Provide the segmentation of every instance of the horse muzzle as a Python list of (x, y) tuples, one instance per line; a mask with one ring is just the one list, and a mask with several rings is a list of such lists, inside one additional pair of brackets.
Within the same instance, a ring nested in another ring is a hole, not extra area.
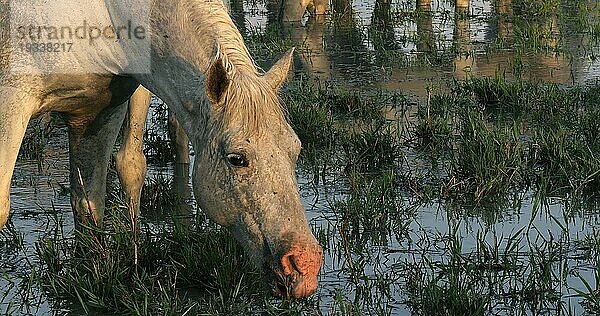
[(314, 241), (309, 243), (299, 244), (293, 245), (282, 257), (280, 261), (280, 266), (274, 267), (273, 272), (275, 276), (275, 282), (273, 286), (273, 294), (278, 297), (298, 299), (308, 297), (316, 291), (318, 286), (318, 275), (323, 262), (323, 251), (320, 245)]

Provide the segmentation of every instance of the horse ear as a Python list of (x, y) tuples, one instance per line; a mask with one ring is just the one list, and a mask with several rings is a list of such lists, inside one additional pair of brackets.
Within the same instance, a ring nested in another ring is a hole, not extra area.
[(230, 80), (229, 76), (225, 67), (222, 57), (220, 57), (214, 61), (210, 67), (207, 73), (206, 80), (206, 91), (209, 101), (214, 104), (219, 104), (222, 100), (223, 97), (229, 86)]
[(293, 55), (295, 48), (291, 47), (283, 56), (265, 75), (267, 81), (277, 92), (281, 87), (281, 86), (288, 76), (288, 74), (293, 63)]

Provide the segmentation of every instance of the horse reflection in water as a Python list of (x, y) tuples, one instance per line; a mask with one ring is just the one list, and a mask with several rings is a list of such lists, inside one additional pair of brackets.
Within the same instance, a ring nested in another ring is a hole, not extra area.
[[(476, 52), (477, 47), (473, 43), (473, 34), (484, 35), (487, 42), (497, 41), (509, 46), (514, 39), (514, 14), (523, 14), (515, 11), (512, 0), (500, 0), (493, 3), (491, 9), (498, 19), (487, 22), (473, 33), (471, 24), (481, 19), (474, 19), (473, 14), (479, 12), (481, 1), (455, 0), (452, 5), (442, 1), (418, 0), (411, 2), (396, 2), (389, 0), (373, 0), (373, 11), (367, 24), (368, 39), (363, 26), (365, 22), (355, 7), (361, 4), (343, 0), (332, 0), (327, 17), (310, 14), (304, 26), (283, 23), (284, 35), (290, 34), (294, 45), (301, 46), (304, 54), (298, 54), (297, 63), (313, 78), (348, 83), (385, 89), (407, 91), (423, 97), (427, 94), (427, 87), (443, 78), (464, 80), (470, 75), (495, 76), (506, 70), (502, 75), (515, 76), (566, 84), (572, 83), (574, 77), (582, 72), (582, 58), (567, 58), (568, 54), (539, 53), (534, 55), (519, 56), (514, 50), (505, 49), (488, 53)], [(557, 14), (533, 22), (545, 35), (535, 43), (552, 51), (557, 47), (561, 24), (557, 22)], [(574, 56), (580, 56), (576, 37), (565, 37), (563, 46)], [(420, 11), (411, 19), (398, 19), (397, 7), (403, 5), (412, 6), (405, 9)], [(434, 25), (447, 22), (447, 8), (454, 10), (454, 31), (450, 33), (443, 32), (444, 25)], [(526, 73), (511, 73), (515, 58), (530, 66)], [(400, 68), (386, 60), (392, 51), (399, 58), (403, 54), (409, 64), (399, 62)], [(407, 35), (402, 28), (410, 29), (415, 34)], [(455, 53), (455, 58), (446, 58), (448, 52)], [(565, 10), (565, 6), (559, 6), (556, 10)], [(335, 23), (328, 23), (329, 17)], [(411, 66), (412, 60), (416, 66)]]

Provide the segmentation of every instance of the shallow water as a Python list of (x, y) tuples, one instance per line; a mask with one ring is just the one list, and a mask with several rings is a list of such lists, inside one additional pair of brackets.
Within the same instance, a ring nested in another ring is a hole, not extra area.
[[(592, 35), (584, 36), (574, 31), (581, 28), (571, 16), (578, 6), (586, 6), (590, 8), (589, 16), (581, 17), (592, 22), (598, 17), (595, 2), (578, 1), (568, 4), (564, 1), (560, 8), (564, 11), (528, 25), (533, 30), (529, 30), (515, 20), (509, 8), (511, 0), (498, 1), (497, 7), (492, 1), (472, 1), (468, 12), (456, 12), (451, 1), (432, 1), (428, 11), (415, 14), (416, 1), (391, 0), (387, 1), (359, 0), (350, 2), (340, 1), (339, 9), (331, 8), (332, 14), (317, 19), (305, 17), (302, 27), (290, 27), (286, 29), (302, 54), (296, 64), (300, 69), (324, 80), (332, 80), (335, 85), (350, 88), (378, 88), (411, 92), (419, 96), (425, 95), (426, 88), (442, 84), (446, 80), (456, 79), (461, 80), (469, 76), (502, 76), (508, 78), (524, 78), (569, 85), (597, 81), (599, 74), (600, 61), (597, 57), (600, 49), (597, 38)], [(271, 26), (268, 17), (270, 13), (265, 7), (258, 5), (247, 11), (246, 30), (264, 30)]]
[[(592, 34), (578, 32), (577, 15), (572, 12), (586, 7), (589, 14), (581, 17), (592, 23), (598, 19), (598, 3), (582, 1), (561, 4), (560, 11), (537, 22), (533, 11), (528, 31), (521, 21), (515, 21), (509, 1), (472, 1), (468, 13), (456, 12), (452, 1), (432, 1), (430, 12), (411, 15), (417, 6), (414, 1), (359, 1), (339, 2), (339, 8), (330, 8), (333, 13), (321, 19), (305, 18), (302, 27), (289, 27), (289, 33), (302, 54), (296, 61), (297, 74), (309, 74), (340, 90), (362, 90), (366, 92), (375, 89), (398, 91), (423, 99), (429, 89), (444, 89), (445, 82), (481, 76), (532, 80), (558, 84), (565, 87), (595, 83), (600, 76), (599, 42)], [(363, 271), (370, 281), (389, 279), (385, 295), (371, 287), (372, 297), (367, 299), (357, 293), (357, 284), (351, 285), (353, 276), (347, 272), (347, 260), (337, 250), (328, 253), (320, 294), (324, 302), (333, 305), (338, 298), (331, 294), (341, 290), (345, 300), (359, 304), (364, 313), (410, 314), (410, 309), (405, 304), (407, 270), (416, 262), (423, 262), (423, 257), (438, 263), (447, 253), (447, 237), (455, 235), (462, 241), (462, 253), (476, 253), (481, 241), (497, 244), (501, 253), (506, 247), (508, 238), (522, 229), (526, 232), (518, 244), (520, 264), (525, 266), (532, 261), (527, 256), (532, 244), (548, 242), (554, 247), (564, 247), (561, 262), (553, 264), (553, 272), (565, 274), (555, 286), (565, 306), (571, 306), (576, 315), (584, 313), (575, 290), (585, 290), (581, 277), (596, 289), (593, 264), (580, 258), (580, 240), (597, 233), (600, 218), (597, 207), (573, 211), (568, 202), (550, 199), (544, 207), (534, 207), (534, 197), (530, 191), (516, 198), (516, 206), (499, 205), (493, 216), (485, 216), (485, 212), (476, 211), (470, 216), (434, 202), (415, 206), (408, 200), (403, 206), (415, 213), (408, 218), (407, 234), (396, 239), (393, 233), (383, 243), (368, 242), (369, 251), (350, 251), (357, 261), (366, 255), (369, 259)], [(304, 197), (316, 227), (334, 231), (331, 243), (339, 246), (341, 237), (337, 229), (339, 217), (331, 208), (332, 200), (344, 200), (345, 192), (333, 181), (332, 188), (320, 187), (316, 196), (306, 187)], [(247, 16), (246, 25), (248, 29), (269, 29), (267, 9), (259, 6)], [(517, 314), (499, 295), (494, 314)], [(529, 313), (556, 314), (560, 311), (534, 307)], [(570, 269), (567, 274), (561, 270), (561, 265)], [(525, 284), (511, 288), (524, 288)]]
[[(489, 1), (473, 1), (467, 13), (456, 13), (451, 1), (432, 1), (430, 12), (415, 13), (414, 1), (390, 1), (357, 0), (352, 2), (339, 1), (339, 6), (322, 19), (304, 18), (302, 26), (284, 26), (293, 45), (297, 46), (296, 77), (322, 81), (338, 89), (369, 91), (375, 89), (403, 92), (421, 101), (429, 89), (443, 89), (448, 80), (462, 80), (470, 76), (496, 76), (539, 80), (566, 86), (583, 85), (597, 81), (600, 76), (600, 39), (578, 30), (576, 8), (583, 6), (589, 9), (583, 19), (597, 23), (599, 8), (594, 1), (578, 1), (560, 6), (562, 11), (530, 27), (535, 30), (523, 29), (506, 8)], [(558, 292), (559, 299), (533, 304), (528, 314), (557, 314), (557, 301), (567, 304), (578, 316), (584, 312), (580, 297), (573, 297), (577, 289), (585, 290), (581, 277), (596, 289), (593, 264), (582, 255), (586, 250), (581, 241), (600, 232), (600, 213), (597, 207), (574, 206), (572, 201), (556, 199), (536, 207), (533, 192), (523, 192), (508, 201), (500, 201), (493, 211), (451, 206), (435, 201), (423, 203), (401, 198), (396, 202), (400, 219), (381, 218), (372, 220), (389, 221), (388, 230), (372, 236), (362, 230), (356, 240), (340, 234), (343, 220), (335, 207), (336, 202), (346, 200), (349, 194), (347, 185), (330, 174), (325, 183), (314, 185), (309, 174), (301, 166), (298, 171), (301, 194), (313, 229), (327, 240), (324, 266), (318, 293), (321, 311), (326, 314), (352, 304), (367, 314), (410, 315), (412, 311), (408, 304), (408, 280), (418, 274), (434, 273), (424, 262), (433, 262), (435, 267), (447, 264), (452, 239), (461, 240), (460, 251), (466, 258), (478, 257), (485, 242), (503, 252), (512, 236), (518, 236), (515, 261), (520, 268), (513, 272), (522, 276), (533, 275), (532, 253), (541, 249), (534, 257), (557, 250), (562, 258), (552, 262), (551, 269), (557, 276), (550, 287)], [(41, 172), (36, 161), (20, 159), (13, 178), (11, 226), (0, 234), (0, 313), (63, 314), (79, 314), (62, 303), (49, 300), (32, 279), (39, 264), (34, 259), (35, 243), (58, 221), (67, 233), (72, 230), (73, 218), (68, 197), (64, 188), (68, 183), (68, 155), (64, 128), (46, 147)], [(251, 1), (234, 7), (234, 13), (246, 19), (235, 21), (248, 33), (264, 34), (272, 25), (265, 5)], [(500, 291), (492, 303), (494, 314), (515, 314), (514, 305), (523, 303), (510, 300), (514, 291), (525, 288), (527, 284), (496, 283), (497, 279), (485, 285)], [(275, 57), (271, 54), (256, 55), (258, 63), (265, 66)], [(157, 166), (151, 166), (150, 177), (165, 171)], [(517, 34), (530, 33), (526, 40)], [(525, 280), (514, 277), (515, 283)]]

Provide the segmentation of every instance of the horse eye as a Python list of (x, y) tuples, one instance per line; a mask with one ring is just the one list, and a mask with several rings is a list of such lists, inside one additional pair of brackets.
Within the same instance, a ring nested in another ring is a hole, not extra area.
[(239, 154), (231, 153), (233, 154), (228, 154), (226, 157), (228, 163), (233, 166), (238, 167), (246, 167), (250, 166), (246, 158), (243, 154)]

